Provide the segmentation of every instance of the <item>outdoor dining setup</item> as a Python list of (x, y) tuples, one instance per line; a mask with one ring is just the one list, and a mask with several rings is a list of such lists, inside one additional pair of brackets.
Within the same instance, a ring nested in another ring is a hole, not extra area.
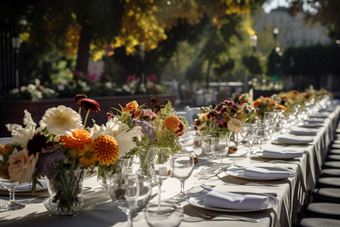
[[(157, 97), (152, 97), (148, 103), (138, 103), (132, 99), (130, 103), (120, 103), (119, 108), (102, 109), (97, 101), (79, 93), (72, 98), (79, 109), (75, 109), (62, 105), (47, 109), (40, 121), (35, 123), (28, 110), (22, 110), (23, 125), (9, 123), (1, 126), (7, 128), (12, 137), (0, 137), (0, 226), (106, 226), (184, 226), (252, 226), (275, 227), (298, 226), (340, 226), (339, 200), (340, 176), (338, 128), (340, 113), (340, 102), (332, 98), (332, 94), (325, 90), (315, 90), (311, 88), (301, 92), (293, 90), (254, 100), (252, 94), (244, 93), (234, 100), (225, 97), (225, 101), (207, 106), (185, 108), (186, 112), (177, 112), (171, 100), (160, 102)], [(100, 125), (91, 119), (98, 114), (106, 114), (107, 123)]]

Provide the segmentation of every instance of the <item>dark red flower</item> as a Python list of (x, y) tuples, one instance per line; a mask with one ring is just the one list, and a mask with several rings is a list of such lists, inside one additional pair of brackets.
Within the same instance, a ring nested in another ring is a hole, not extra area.
[(110, 119), (114, 118), (114, 114), (111, 112), (107, 112), (106, 116), (107, 116), (108, 119)]
[(29, 152), (29, 155), (34, 154), (38, 153), (36, 152), (41, 152), (42, 148), (47, 149), (48, 144), (49, 145), (45, 136), (40, 134), (41, 133), (38, 133), (34, 135), (33, 138), (28, 141), (27, 148)]
[(80, 108), (81, 106), (82, 108), (83, 106), (86, 113), (89, 109), (92, 112), (98, 113), (100, 111), (100, 107), (98, 102), (92, 99), (87, 98), (83, 98), (79, 103)]
[(80, 101), (85, 98), (89, 98), (84, 94), (77, 94), (77, 95), (73, 97), (75, 103), (79, 105)]

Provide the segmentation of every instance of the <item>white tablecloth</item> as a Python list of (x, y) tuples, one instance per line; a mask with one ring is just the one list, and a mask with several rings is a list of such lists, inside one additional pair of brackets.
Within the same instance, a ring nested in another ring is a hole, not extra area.
[[(236, 214), (248, 217), (256, 217), (261, 220), (257, 224), (240, 221), (220, 219), (218, 218), (211, 220), (205, 219), (195, 212), (191, 205), (186, 202), (182, 202), (184, 209), (184, 217), (180, 227), (192, 227), (207, 226), (213, 224), (213, 226), (231, 226), (235, 227), (242, 226), (261, 226), (265, 227), (278, 226), (292, 226), (297, 214), (304, 203), (307, 191), (313, 189), (317, 179), (320, 174), (321, 166), (327, 151), (328, 146), (334, 137), (333, 132), (337, 126), (340, 110), (338, 106), (335, 111), (330, 113), (323, 126), (314, 138), (314, 142), (309, 145), (296, 145), (286, 146), (290, 150), (294, 149), (306, 151), (304, 155), (292, 162), (282, 163), (264, 162), (256, 157), (250, 158), (239, 157), (233, 158), (225, 158), (223, 162), (228, 163), (233, 162), (243, 166), (269, 166), (292, 167), (296, 172), (295, 177), (269, 183), (277, 184), (280, 187), (241, 185), (233, 184), (226, 175), (226, 173), (222, 173), (215, 177), (201, 179), (197, 177), (200, 171), (218, 160), (209, 161), (200, 159), (195, 166), (193, 174), (185, 183), (185, 191), (201, 184), (214, 185), (216, 190), (235, 192), (256, 192), (260, 193), (275, 192), (279, 201), (279, 205), (273, 209), (264, 212), (246, 213), (240, 213)], [(44, 205), (42, 204), (43, 198), (30, 198), (17, 196), (17, 200), (27, 207), (21, 210), (0, 213), (0, 226), (7, 226), (57, 227), (64, 226), (96, 227), (127, 226), (126, 215), (111, 203), (108, 193), (100, 189), (95, 176), (84, 181), (84, 204), (78, 216), (69, 218), (61, 218), (49, 217)], [(170, 178), (165, 181), (162, 187), (162, 199), (167, 199), (172, 197), (178, 193), (180, 189), (180, 182), (174, 178)], [(142, 226), (147, 226), (143, 210), (133, 219), (135, 227)], [(263, 146), (263, 148), (271, 149), (283, 145), (274, 145), (267, 141)], [(8, 197), (3, 196), (0, 199), (0, 205), (6, 205)], [(157, 194), (157, 187), (154, 187), (153, 194)], [(153, 200), (157, 200), (157, 196), (154, 196)]]

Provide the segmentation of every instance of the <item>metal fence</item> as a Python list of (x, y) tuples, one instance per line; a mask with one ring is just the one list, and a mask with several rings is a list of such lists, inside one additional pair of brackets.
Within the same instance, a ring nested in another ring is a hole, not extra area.
[(0, 23), (0, 99), (4, 99), (10, 90), (14, 88), (19, 88), (22, 76), (22, 70), (20, 70), (22, 64), (20, 62), (20, 40), (18, 36), (18, 27), (16, 23), (8, 24), (10, 23)]

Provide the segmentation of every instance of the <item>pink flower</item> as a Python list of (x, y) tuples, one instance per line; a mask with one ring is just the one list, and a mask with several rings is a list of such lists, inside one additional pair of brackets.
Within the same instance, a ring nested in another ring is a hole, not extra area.
[(148, 75), (150, 76), (146, 78), (149, 79), (154, 82), (158, 81), (157, 80), (157, 76), (155, 75)]
[(136, 79), (136, 74), (135, 74), (128, 76), (127, 79), (128, 83), (130, 81), (135, 81)]
[(110, 75), (106, 75), (105, 77), (106, 79), (110, 79)]
[(236, 132), (240, 131), (241, 127), (241, 123), (240, 120), (236, 119), (237, 118), (233, 118), (228, 122), (227, 127), (228, 125), (228, 130), (235, 132)]
[(74, 70), (73, 75), (78, 76), (79, 76), (83, 73), (79, 71), (75, 71)]
[(9, 165), (8, 170), (11, 182), (12, 181), (18, 181), (21, 183), (26, 182), (32, 179), (32, 176), (35, 169), (36, 163), (38, 159), (39, 155), (39, 153), (33, 154), (29, 156), (28, 151), (29, 150), (25, 149), (20, 151), (18, 151), (16, 147), (13, 152), (9, 157), (8, 161)]

